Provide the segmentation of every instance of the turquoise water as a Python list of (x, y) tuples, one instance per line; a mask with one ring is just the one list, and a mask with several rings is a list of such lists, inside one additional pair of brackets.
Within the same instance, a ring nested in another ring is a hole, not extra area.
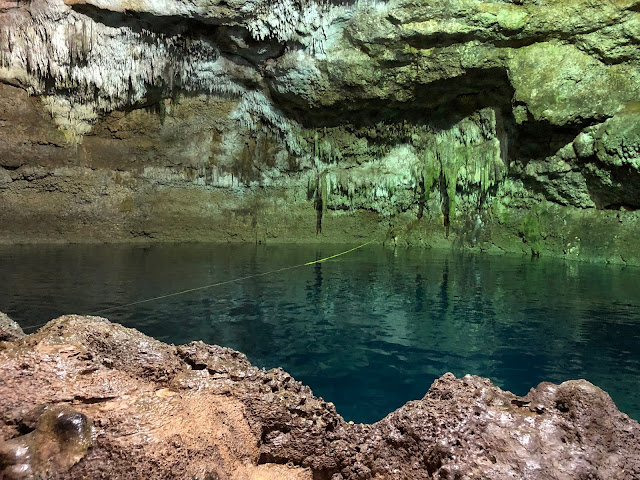
[[(176, 345), (198, 339), (243, 351), (255, 365), (267, 367), (281, 366), (332, 403), (347, 420), (374, 422), (409, 400), (421, 398), (435, 379), (449, 370), (458, 376), (471, 373), (489, 377), (499, 386), (521, 395), (542, 381), (559, 382), (583, 377), (608, 391), (621, 410), (640, 420), (640, 268), (602, 266), (538, 259), (436, 253), (422, 250), (390, 250), (377, 247), (366, 247), (338, 259), (109, 312), (103, 316)], [(265, 272), (331, 255), (349, 247), (232, 246), (192, 245), (140, 247), (138, 246), (0, 247), (0, 308), (27, 329), (64, 313), (86, 313), (166, 293)]]

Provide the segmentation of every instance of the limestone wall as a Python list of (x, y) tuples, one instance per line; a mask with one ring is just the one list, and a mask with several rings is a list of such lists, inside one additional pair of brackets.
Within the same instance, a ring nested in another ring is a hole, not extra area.
[(640, 201), (640, 1), (595, 2), (590, 0), (436, 1), (363, 1), (348, 3), (283, 0), (187, 1), (36, 0), (0, 3), (0, 242), (81, 241), (229, 241), (342, 242), (373, 238), (394, 244), (468, 248), (640, 264), (640, 249), (635, 245)]

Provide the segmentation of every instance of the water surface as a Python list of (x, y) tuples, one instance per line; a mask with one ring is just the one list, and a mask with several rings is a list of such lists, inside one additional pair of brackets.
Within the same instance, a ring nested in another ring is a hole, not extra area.
[[(251, 278), (205, 290), (111, 311), (104, 316), (169, 343), (181, 344), (197, 339), (242, 350), (255, 365), (267, 368), (281, 366), (332, 403), (347, 420), (373, 423), (409, 400), (422, 398), (434, 379), (451, 370), (457, 377), (469, 373), (490, 377), (499, 386), (521, 395), (542, 381), (560, 382), (583, 377), (608, 391), (621, 410), (640, 420), (640, 268), (567, 263), (555, 260), (435, 253), (428, 250), (390, 250), (377, 247), (367, 247), (329, 262)], [(66, 313), (86, 313), (167, 293), (261, 273), (326, 257), (349, 247), (186, 245), (146, 246), (0, 246), (0, 311), (6, 312), (27, 329)]]

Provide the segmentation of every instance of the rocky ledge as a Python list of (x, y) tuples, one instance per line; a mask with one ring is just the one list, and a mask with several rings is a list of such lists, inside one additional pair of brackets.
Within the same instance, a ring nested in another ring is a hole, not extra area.
[[(450, 373), (435, 381), (423, 399), (411, 402), (372, 425), (346, 423), (330, 402), (323, 401), (281, 369), (266, 370), (253, 367), (242, 353), (196, 341), (179, 347), (165, 344), (102, 318), (70, 315), (53, 320), (35, 334), (0, 343), (0, 477), (8, 479), (52, 478), (185, 479), (552, 479), (640, 479), (640, 424), (619, 411), (606, 393), (583, 379), (558, 385), (542, 383), (523, 398), (501, 390), (486, 379), (470, 375), (457, 379)], [(1, 317), (0, 332), (9, 321)]]

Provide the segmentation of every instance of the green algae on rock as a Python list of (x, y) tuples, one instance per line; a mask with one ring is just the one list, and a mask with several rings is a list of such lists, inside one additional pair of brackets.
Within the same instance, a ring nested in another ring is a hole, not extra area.
[(362, 0), (349, 5), (301, 1), (165, 2), (161, 5), (113, 0), (36, 0), (0, 9), (0, 112), (4, 127), (0, 132), (0, 242), (79, 241), (217, 241), (346, 242), (372, 238), (403, 244), (554, 255), (585, 260), (640, 264), (640, 248), (629, 240), (637, 230), (640, 192), (638, 109), (640, 90), (640, 1), (593, 2), (588, 0), (503, 2), (460, 0), (445, 2)]

